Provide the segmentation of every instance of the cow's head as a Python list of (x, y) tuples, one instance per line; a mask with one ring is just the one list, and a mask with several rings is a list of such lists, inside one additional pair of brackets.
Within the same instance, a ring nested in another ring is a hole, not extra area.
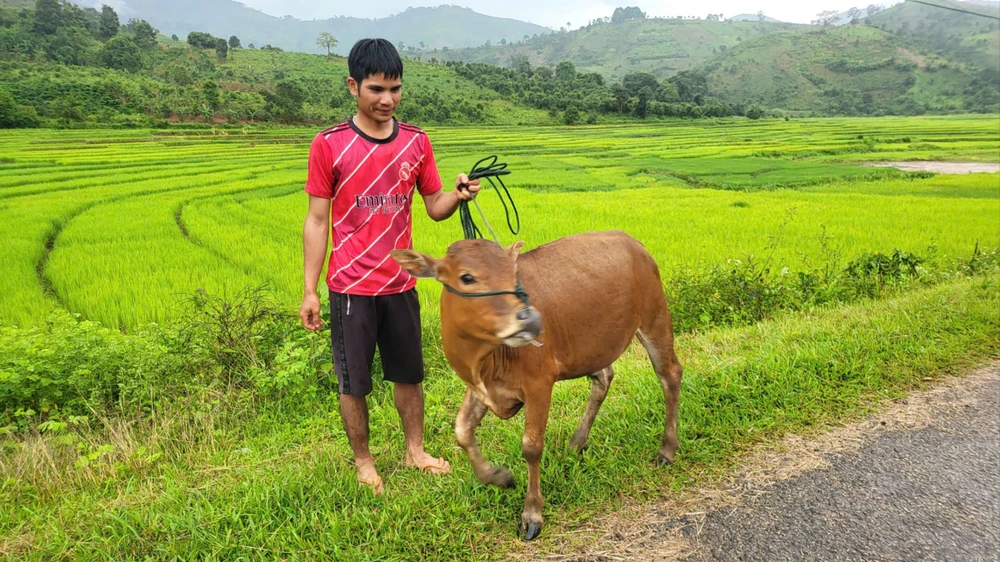
[(540, 313), (527, 303), (518, 279), (516, 261), (524, 242), (518, 242), (506, 248), (485, 240), (459, 240), (450, 246), (445, 257), (438, 259), (410, 250), (394, 250), (391, 255), (408, 273), (419, 278), (433, 278), (445, 285), (441, 300), (442, 323), (466, 336), (500, 345), (520, 347), (536, 341), (542, 330)]

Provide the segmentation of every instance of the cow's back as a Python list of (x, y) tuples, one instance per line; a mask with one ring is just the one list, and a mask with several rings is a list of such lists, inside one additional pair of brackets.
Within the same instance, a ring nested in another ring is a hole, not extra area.
[(622, 231), (585, 233), (569, 236), (539, 247), (518, 257), (518, 270), (522, 283), (542, 316), (544, 348), (540, 349), (562, 365), (563, 378), (587, 375), (610, 365), (624, 350), (640, 326), (642, 316), (652, 309), (665, 307), (662, 285), (656, 263), (640, 242)]

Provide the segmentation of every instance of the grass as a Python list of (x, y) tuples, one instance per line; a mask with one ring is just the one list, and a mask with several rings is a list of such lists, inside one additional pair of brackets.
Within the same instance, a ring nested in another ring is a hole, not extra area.
[[(289, 557), (307, 559), (380, 560), (427, 559), (498, 559), (526, 548), (516, 540), (516, 523), (524, 493), (525, 469), (520, 456), (520, 417), (508, 422), (488, 417), (479, 433), (487, 458), (511, 468), (520, 485), (510, 492), (480, 486), (450, 433), (462, 389), (461, 381), (442, 369), (433, 369), (427, 384), (427, 448), (450, 459), (456, 471), (446, 479), (420, 474), (402, 467), (402, 433), (387, 386), (378, 384), (372, 397), (373, 449), (388, 492), (377, 500), (356, 486), (333, 398), (300, 405), (266, 400), (244, 402), (222, 394), (204, 402), (179, 403), (139, 420), (98, 416), (77, 428), (5, 438), (0, 464), (0, 500), (13, 508), (0, 514), (0, 554), (31, 560), (59, 556), (94, 559)], [(685, 369), (680, 411), (681, 451), (676, 465), (659, 470), (650, 463), (662, 429), (662, 396), (643, 354), (631, 349), (616, 365), (617, 377), (592, 433), (589, 449), (579, 458), (565, 449), (586, 400), (583, 380), (558, 384), (547, 434), (542, 476), (547, 526), (536, 548), (544, 552), (550, 540), (572, 533), (593, 514), (613, 512), (627, 498), (645, 501), (718, 478), (756, 443), (793, 431), (807, 432), (867, 413), (881, 400), (997, 356), (1000, 300), (996, 279), (979, 278), (917, 291), (892, 300), (778, 318), (755, 326), (681, 337), (677, 348)], [(79, 466), (80, 450), (97, 454), (86, 466)]]

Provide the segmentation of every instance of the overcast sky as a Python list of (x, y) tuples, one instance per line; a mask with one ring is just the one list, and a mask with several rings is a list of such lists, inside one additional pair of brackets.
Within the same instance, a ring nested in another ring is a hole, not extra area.
[(586, 24), (588, 20), (611, 15), (617, 6), (638, 6), (650, 16), (698, 16), (703, 18), (710, 13), (721, 13), (725, 17), (762, 11), (769, 16), (786, 22), (807, 23), (820, 11), (831, 9), (844, 11), (854, 6), (864, 9), (869, 3), (894, 4), (900, 0), (727, 0), (677, 1), (655, 0), (620, 2), (609, 0), (509, 0), (502, 2), (491, 0), (440, 1), (402, 0), (383, 0), (374, 4), (328, 0), (240, 0), (246, 5), (276, 16), (291, 15), (300, 19), (323, 19), (340, 15), (368, 18), (381, 18), (401, 12), (408, 7), (436, 6), (443, 3), (460, 5), (487, 15), (517, 19), (557, 29), (570, 21), (572, 30)]

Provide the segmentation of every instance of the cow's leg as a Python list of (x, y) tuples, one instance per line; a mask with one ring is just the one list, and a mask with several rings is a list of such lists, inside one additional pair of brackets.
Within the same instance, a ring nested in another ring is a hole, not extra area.
[(590, 376), (591, 382), (591, 389), (589, 399), (583, 416), (570, 442), (570, 446), (581, 452), (587, 445), (588, 437), (597, 414), (607, 394), (614, 376), (612, 367), (610, 366)]
[(464, 450), (469, 458), (476, 476), (481, 482), (502, 487), (510, 487), (514, 485), (513, 476), (507, 468), (494, 466), (485, 460), (475, 437), (475, 431), (488, 409), (471, 390), (467, 390), (456, 420), (455, 432), (458, 443)]
[(540, 463), (542, 456), (545, 430), (551, 402), (551, 385), (547, 388), (538, 389), (527, 391), (528, 397), (525, 401), (525, 428), (522, 440), (522, 452), (528, 466), (528, 486), (521, 521), (521, 531), (526, 540), (531, 540), (538, 536), (541, 530), (543, 520), (542, 515), (543, 499), (540, 487)]
[(661, 465), (674, 463), (675, 454), (679, 447), (677, 432), (679, 395), (682, 375), (682, 368), (674, 351), (672, 329), (669, 313), (665, 306), (656, 313), (648, 325), (641, 327), (639, 337), (649, 356), (664, 393), (665, 401), (665, 428), (660, 448), (655, 461)]

